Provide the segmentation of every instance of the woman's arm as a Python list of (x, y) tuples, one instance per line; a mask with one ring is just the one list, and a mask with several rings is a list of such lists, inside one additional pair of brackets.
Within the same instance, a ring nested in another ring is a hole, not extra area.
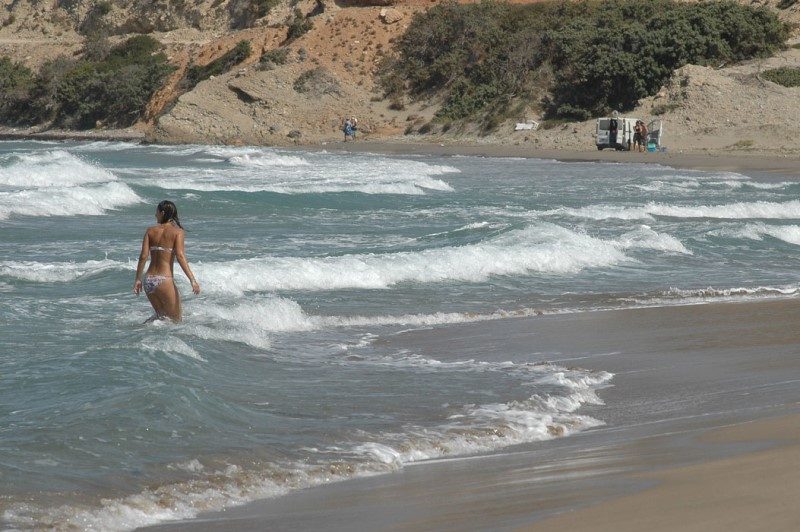
[(137, 296), (141, 291), (142, 287), (142, 283), (141, 279), (145, 264), (149, 256), (149, 235), (146, 230), (143, 240), (138, 262), (133, 291)]
[(184, 232), (180, 231), (176, 239), (175, 246), (175, 254), (178, 262), (191, 284), (193, 293), (198, 294), (200, 293), (200, 287), (191, 270), (185, 255), (185, 243)]

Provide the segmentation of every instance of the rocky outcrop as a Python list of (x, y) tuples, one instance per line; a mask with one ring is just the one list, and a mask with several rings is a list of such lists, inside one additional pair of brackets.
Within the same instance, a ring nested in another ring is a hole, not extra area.
[(399, 10), (391, 8), (385, 8), (380, 11), (379, 15), (381, 20), (386, 24), (392, 24), (398, 22), (403, 19), (403, 14)]

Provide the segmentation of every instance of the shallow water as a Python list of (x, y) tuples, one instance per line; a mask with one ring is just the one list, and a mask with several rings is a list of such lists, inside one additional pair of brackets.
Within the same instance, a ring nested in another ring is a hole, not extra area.
[[(0, 142), (0, 467), (0, 505), (5, 526), (127, 529), (356, 475), (386, 473), (426, 458), (492, 451), (514, 444), (561, 436), (603, 424), (601, 406), (592, 418), (580, 412), (583, 405), (602, 405), (602, 388), (613, 382), (611, 373), (540, 363), (541, 354), (504, 361), (502, 353), (481, 359), (452, 355), (440, 361), (393, 348), (381, 339), (406, 329), (552, 313), (791, 296), (797, 294), (796, 246), (800, 244), (800, 185), (791, 181), (758, 181), (739, 174), (678, 170), (656, 165), (583, 163), (467, 157), (411, 157), (201, 146)], [(166, 197), (175, 201), (187, 231), (187, 253), (204, 292), (194, 297), (181, 273), (176, 280), (184, 298), (185, 322), (142, 324), (151, 312), (145, 298), (130, 294), (143, 229), (153, 222), (154, 205)]]

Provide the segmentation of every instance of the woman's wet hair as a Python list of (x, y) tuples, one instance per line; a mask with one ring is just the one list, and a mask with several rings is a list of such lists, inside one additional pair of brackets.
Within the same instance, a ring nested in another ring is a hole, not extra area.
[(157, 210), (163, 214), (163, 222), (172, 222), (179, 227), (183, 229), (178, 217), (177, 208), (175, 204), (171, 201), (167, 200), (163, 200), (157, 205)]

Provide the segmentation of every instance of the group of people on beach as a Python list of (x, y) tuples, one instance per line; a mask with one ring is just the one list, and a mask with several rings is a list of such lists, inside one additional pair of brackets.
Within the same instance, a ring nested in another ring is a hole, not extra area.
[(357, 126), (358, 123), (355, 117), (346, 118), (346, 117), (342, 119), (342, 130), (344, 134), (344, 141), (347, 142), (349, 138), (349, 140), (355, 141), (356, 138)]

